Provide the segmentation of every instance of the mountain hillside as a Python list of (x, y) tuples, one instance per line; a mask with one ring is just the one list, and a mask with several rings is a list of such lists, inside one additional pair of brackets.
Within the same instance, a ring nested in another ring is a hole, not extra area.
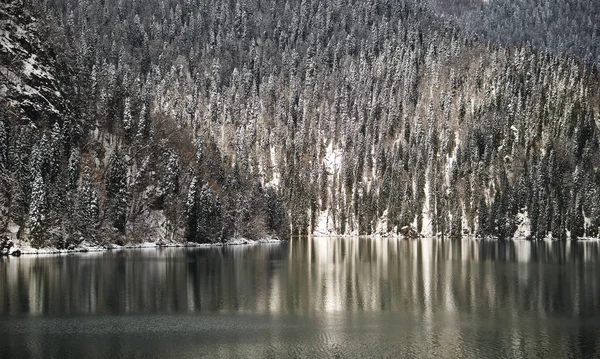
[(273, 189), (262, 186), (257, 178), (221, 155), (212, 138), (191, 131), (154, 106), (148, 87), (138, 80), (128, 83), (129, 74), (116, 73), (114, 66), (108, 65), (100, 71), (88, 66), (83, 47), (76, 44), (71, 33), (42, 7), (19, 1), (0, 4), (0, 105), (0, 233), (7, 233), (23, 245), (29, 244), (35, 247), (74, 248), (81, 245), (133, 244), (143, 242), (219, 242), (238, 237), (254, 239), (272, 236), (286, 237), (288, 232), (282, 201)]
[[(114, 228), (125, 239), (158, 221), (164, 224), (161, 236), (175, 240), (263, 235), (267, 233), (381, 235), (415, 233), (453, 237), (472, 235), (530, 239), (596, 237), (600, 223), (600, 153), (598, 149), (598, 72), (579, 58), (557, 51), (479, 41), (432, 8), (409, 0), (329, 2), (310, 0), (280, 2), (257, 0), (208, 1), (108, 0), (102, 2), (42, 0), (37, 9), (62, 37), (47, 39), (51, 48), (66, 48), (73, 52), (66, 60), (74, 93), (69, 103), (81, 126), (81, 140), (61, 157), (64, 169), (68, 163), (82, 163), (80, 171), (70, 175), (72, 186), (99, 207), (91, 215), (104, 234)], [(28, 199), (18, 213), (8, 209), (9, 220), (32, 229), (35, 224), (35, 196), (23, 191)], [(14, 151), (28, 157), (53, 136), (36, 129), (35, 143)], [(14, 118), (3, 127), (22, 129)], [(35, 176), (24, 182), (37, 189)]]
[(596, 65), (600, 64), (600, 7), (597, 0), (428, 0), (431, 9), (453, 23), (471, 36), (476, 36), (483, 40), (502, 45), (526, 45), (545, 50), (558, 54), (569, 54), (575, 56), (584, 62)]

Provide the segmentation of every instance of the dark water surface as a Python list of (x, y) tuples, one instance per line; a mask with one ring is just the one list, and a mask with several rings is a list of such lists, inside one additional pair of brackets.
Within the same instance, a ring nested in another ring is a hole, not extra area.
[(600, 242), (502, 242), (380, 239), (370, 238), (299, 238), (288, 243), (196, 249), (143, 249), (59, 256), (30, 256), (0, 259), (0, 357), (81, 358), (128, 357), (298, 357), (501, 357), (600, 357)]

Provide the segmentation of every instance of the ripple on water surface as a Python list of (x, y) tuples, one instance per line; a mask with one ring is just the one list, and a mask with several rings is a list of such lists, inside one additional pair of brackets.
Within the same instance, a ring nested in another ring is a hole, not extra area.
[(600, 357), (600, 242), (535, 242), (447, 241), (427, 239), (412, 241), (387, 238), (296, 238), (288, 243), (212, 248), (115, 251), (83, 255), (5, 258), (0, 261), (0, 357), (197, 357), (201, 355), (223, 357), (373, 357), (547, 357)]

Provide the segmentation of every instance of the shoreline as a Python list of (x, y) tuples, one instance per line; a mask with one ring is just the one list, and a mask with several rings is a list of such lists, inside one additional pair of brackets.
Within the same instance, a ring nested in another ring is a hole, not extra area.
[(244, 238), (239, 238), (231, 239), (225, 242), (219, 243), (198, 243), (192, 242), (172, 243), (150, 242), (145, 242), (137, 244), (129, 244), (121, 246), (116, 244), (102, 245), (96, 245), (84, 242), (76, 248), (72, 249), (60, 249), (51, 247), (35, 248), (31, 247), (28, 242), (24, 245), (16, 245), (4, 256), (11, 257), (49, 255), (59, 255), (94, 252), (103, 252), (115, 250), (147, 249), (172, 248), (203, 248), (220, 247), (242, 245), (248, 245), (284, 243), (286, 240), (270, 237), (267, 237), (256, 240), (252, 240)]
[[(103, 252), (116, 250), (174, 248), (205, 248), (244, 245), (270, 244), (283, 243), (289, 241), (272, 237), (267, 237), (256, 240), (252, 240), (244, 238), (236, 238), (220, 243), (201, 243), (189, 242), (175, 243), (145, 242), (137, 244), (117, 245), (118, 244), (99, 245), (83, 242), (77, 248), (71, 249), (59, 249), (51, 247), (37, 248), (33, 248), (27, 243), (24, 245), (16, 245), (7, 253), (1, 256), (12, 257), (46, 255), (59, 255), (94, 252)], [(358, 239), (365, 238), (384, 239), (407, 240), (421, 240), (425, 239), (444, 240), (457, 240), (449, 237), (443, 238), (437, 236), (425, 237), (423, 236), (415, 238), (401, 235), (357, 235), (314, 234), (303, 236), (291, 236), (291, 238), (303, 237), (314, 238), (354, 238)], [(543, 239), (513, 238), (503, 239), (492, 237), (463, 236), (460, 240), (481, 241), (510, 241), (519, 242), (523, 241), (532, 242), (544, 241), (545, 242), (560, 242), (560, 239)], [(562, 240), (566, 242), (577, 241), (582, 241), (587, 242), (600, 241), (600, 238), (590, 237), (583, 237), (579, 238)]]

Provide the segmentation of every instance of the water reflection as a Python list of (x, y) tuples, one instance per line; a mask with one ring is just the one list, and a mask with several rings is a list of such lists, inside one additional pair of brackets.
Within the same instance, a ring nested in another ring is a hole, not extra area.
[[(48, 318), (62, 318), (137, 315), (155, 322), (158, 314), (168, 328), (180, 328), (178, 333), (199, 330), (193, 316), (212, 318), (214, 326), (226, 319), (233, 323), (230, 335), (238, 325), (259, 326), (268, 343), (254, 354), (263, 356), (275, 348), (289, 348), (289, 340), (314, 343), (313, 335), (321, 335), (328, 344), (328, 354), (335, 353), (335, 348), (352, 348), (354, 354), (369, 347), (357, 347), (355, 335), (372, 339), (381, 349), (398, 350), (414, 356), (443, 354), (449, 357), (457, 355), (478, 356), (485, 353), (505, 356), (600, 355), (600, 287), (600, 242), (448, 241), (426, 239), (413, 241), (381, 238), (299, 238), (284, 244), (195, 249), (133, 250), (63, 256), (9, 258), (0, 259), (0, 336), (9, 332), (25, 334)], [(123, 330), (139, 330), (137, 324), (125, 322), (117, 326)], [(232, 354), (246, 356), (251, 352), (235, 350)], [(180, 318), (169, 323), (169, 314)]]
[(293, 240), (290, 244), (198, 249), (159, 249), (122, 251), (61, 256), (6, 258), (0, 262), (0, 314), (62, 315), (66, 314), (159, 313), (209, 311), (284, 314), (310, 314), (367, 311), (403, 311), (412, 309), (427, 312), (517, 309), (541, 313), (585, 316), (596, 313), (600, 307), (600, 282), (597, 271), (600, 260), (600, 242), (507, 242), (376, 239), (366, 238), (305, 238)]

